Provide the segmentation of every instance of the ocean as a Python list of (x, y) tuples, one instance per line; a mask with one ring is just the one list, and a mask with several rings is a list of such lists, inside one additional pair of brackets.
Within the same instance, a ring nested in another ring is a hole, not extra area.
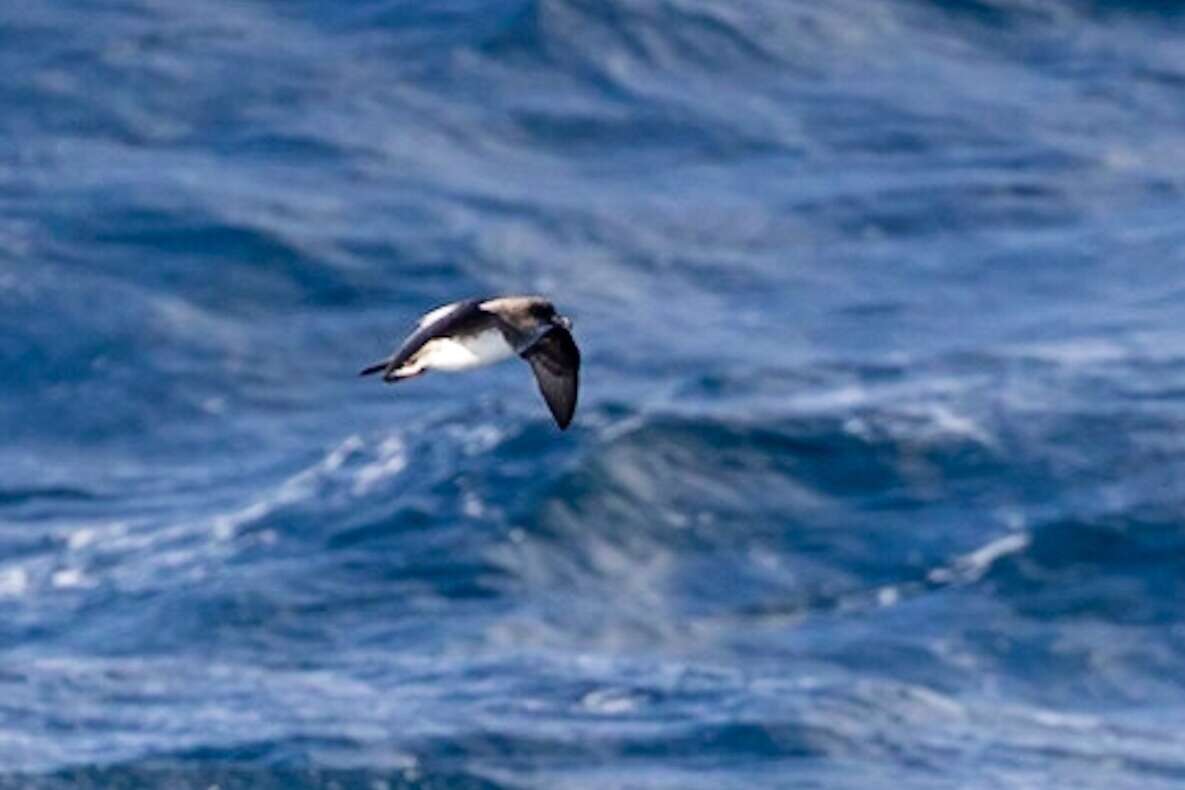
[[(1075, 1), (355, 0), (22, 0), (0, 9), (0, 788), (1165, 788), (1185, 786), (1185, 18), (1175, 3)], [(572, 318), (585, 363), (575, 424), (558, 432), (521, 362), (385, 386), (356, 372), (392, 349), (426, 310), (460, 298), (542, 292)]]

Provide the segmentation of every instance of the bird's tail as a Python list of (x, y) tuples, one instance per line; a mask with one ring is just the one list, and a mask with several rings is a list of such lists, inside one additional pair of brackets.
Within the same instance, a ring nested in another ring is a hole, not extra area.
[(363, 369), (358, 375), (362, 376), (370, 375), (386, 370), (392, 359), (387, 358)]
[(383, 380), (389, 384), (401, 380), (418, 376), (426, 372), (424, 368), (405, 364), (392, 370), (393, 357), (378, 362), (360, 371), (359, 376), (366, 376), (383, 371)]

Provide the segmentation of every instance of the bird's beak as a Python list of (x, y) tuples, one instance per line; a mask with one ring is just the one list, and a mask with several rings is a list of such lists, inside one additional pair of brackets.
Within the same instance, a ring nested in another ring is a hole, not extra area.
[(566, 330), (570, 331), (572, 327), (572, 323), (571, 319), (565, 316), (559, 315), (561, 316), (556, 316), (554, 323), (560, 326)]

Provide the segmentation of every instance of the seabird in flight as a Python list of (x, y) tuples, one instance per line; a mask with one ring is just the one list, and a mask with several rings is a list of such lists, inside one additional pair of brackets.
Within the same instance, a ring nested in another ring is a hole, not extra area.
[(518, 355), (530, 363), (540, 390), (558, 426), (565, 430), (572, 419), (577, 402), (580, 353), (570, 332), (571, 320), (557, 313), (551, 302), (539, 296), (510, 296), (490, 299), (469, 299), (436, 308), (421, 318), (416, 329), (391, 356), (362, 370), (363, 376), (382, 372), (384, 382), (394, 382), (420, 375), (430, 370), (462, 371), (494, 363)]

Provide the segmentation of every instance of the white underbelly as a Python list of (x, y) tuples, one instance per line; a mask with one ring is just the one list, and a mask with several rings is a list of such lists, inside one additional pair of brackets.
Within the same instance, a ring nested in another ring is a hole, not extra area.
[(513, 356), (513, 350), (498, 330), (491, 330), (479, 334), (456, 339), (448, 338), (437, 338), (427, 342), (415, 358), (416, 367), (446, 371), (460, 371), (495, 363)]

